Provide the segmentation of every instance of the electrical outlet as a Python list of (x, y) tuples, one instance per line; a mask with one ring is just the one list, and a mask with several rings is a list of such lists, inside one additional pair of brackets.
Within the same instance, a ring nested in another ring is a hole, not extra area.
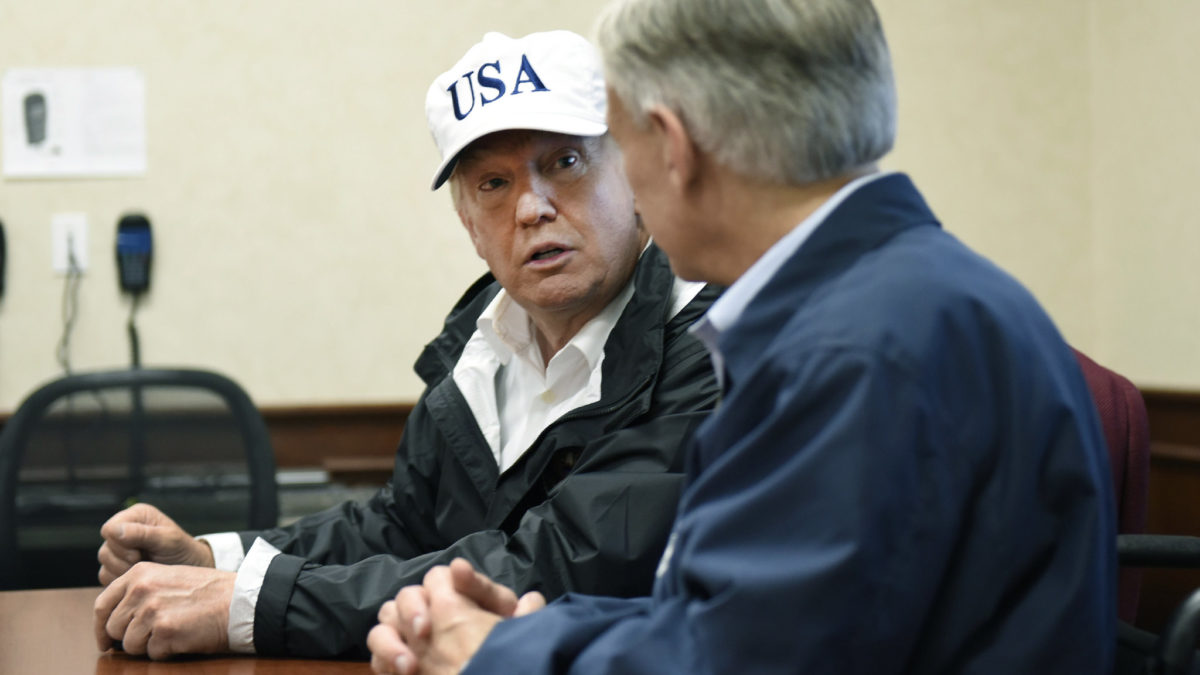
[(73, 255), (75, 265), (81, 273), (88, 267), (88, 224), (86, 214), (81, 212), (53, 214), (51, 221), (52, 249), (52, 265), (55, 272), (61, 274), (67, 274), (70, 263), (70, 259)]

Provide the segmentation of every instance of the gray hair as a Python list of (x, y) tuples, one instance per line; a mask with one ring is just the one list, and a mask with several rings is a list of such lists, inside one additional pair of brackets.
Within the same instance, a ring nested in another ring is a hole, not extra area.
[(662, 104), (680, 116), (699, 148), (739, 175), (795, 185), (835, 177), (876, 161), (891, 149), (895, 134), (895, 92), (889, 53), (878, 16), (869, 0), (616, 0), (600, 15), (596, 32), (606, 71), (607, 84), (620, 99), (635, 125), (644, 126), (649, 107)]

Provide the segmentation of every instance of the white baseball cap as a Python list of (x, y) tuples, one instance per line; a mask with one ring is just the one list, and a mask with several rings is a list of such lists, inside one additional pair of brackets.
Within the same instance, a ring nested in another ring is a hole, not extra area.
[(561, 30), (533, 33), (518, 39), (490, 31), (450, 69), (435, 79), (426, 96), (427, 123), (442, 158), (430, 186), (436, 191), (452, 173), (457, 156), (467, 145), (483, 136), (500, 130), (523, 129), (546, 131), (581, 136), (597, 136), (606, 133), (606, 94), (600, 57), (594, 46), (577, 33)]

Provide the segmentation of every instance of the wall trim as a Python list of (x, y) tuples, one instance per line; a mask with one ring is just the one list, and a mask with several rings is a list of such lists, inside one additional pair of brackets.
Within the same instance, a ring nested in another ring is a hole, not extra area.
[(269, 406), (261, 408), (275, 451), (277, 465), (282, 468), (303, 467), (354, 466), (387, 466), (388, 473), (406, 421), (413, 408), (414, 403), (392, 403), (388, 404)]
[(1146, 404), (1150, 425), (1151, 441), (1179, 445), (1188, 445), (1200, 447), (1200, 391), (1163, 390), (1159, 389), (1141, 389)]

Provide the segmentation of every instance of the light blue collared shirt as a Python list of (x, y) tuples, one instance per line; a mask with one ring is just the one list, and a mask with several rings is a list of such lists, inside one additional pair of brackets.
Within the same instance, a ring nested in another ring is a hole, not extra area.
[(844, 186), (787, 234), (774, 244), (747, 270), (737, 279), (693, 326), (689, 329), (708, 349), (720, 387), (724, 391), (724, 359), (718, 347), (718, 341), (721, 335), (733, 325), (756, 295), (803, 244), (832, 211), (855, 191), (864, 185), (896, 172), (876, 172), (857, 178)]

